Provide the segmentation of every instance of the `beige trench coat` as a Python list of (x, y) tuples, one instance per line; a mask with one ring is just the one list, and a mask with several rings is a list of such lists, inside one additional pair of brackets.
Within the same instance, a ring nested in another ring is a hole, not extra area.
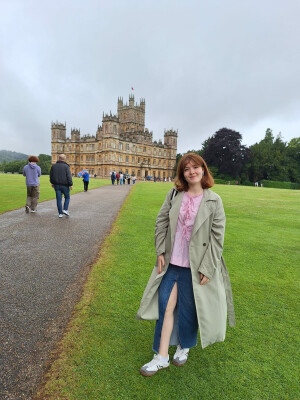
[[(235, 319), (230, 281), (227, 269), (222, 256), (225, 226), (225, 214), (220, 196), (206, 188), (195, 220), (190, 242), (189, 251), (193, 288), (202, 348), (214, 343), (224, 341), (226, 330), (227, 311), (230, 326), (235, 326)], [(165, 258), (165, 266), (160, 274), (157, 273), (157, 265), (153, 270), (143, 295), (136, 319), (155, 320), (159, 319), (158, 302), (158, 288), (163, 277), (167, 270), (170, 261), (181, 203), (184, 192), (180, 192), (171, 200), (173, 188), (168, 193), (157, 217), (155, 229), (155, 243), (157, 256), (163, 254)], [(200, 285), (200, 272), (211, 280), (206, 285)]]

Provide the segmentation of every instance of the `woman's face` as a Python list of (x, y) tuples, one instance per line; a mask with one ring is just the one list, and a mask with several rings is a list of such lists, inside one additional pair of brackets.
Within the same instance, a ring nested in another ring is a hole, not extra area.
[(184, 169), (184, 176), (189, 186), (191, 185), (200, 184), (201, 187), (201, 180), (203, 175), (203, 171), (204, 171), (202, 167), (198, 165), (194, 164), (192, 161), (188, 163), (187, 164)]

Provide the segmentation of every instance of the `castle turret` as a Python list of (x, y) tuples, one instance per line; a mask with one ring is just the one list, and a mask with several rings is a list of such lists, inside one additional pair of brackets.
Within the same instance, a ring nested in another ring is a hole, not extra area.
[(134, 96), (135, 95), (131, 94), (129, 96), (129, 107), (134, 107)]
[(56, 123), (52, 122), (51, 127), (52, 137), (52, 141), (65, 140), (66, 138), (66, 123), (64, 124), (60, 123), (56, 121)]
[(66, 123), (64, 124), (60, 123), (56, 121), (55, 123), (51, 122), (51, 147), (52, 159), (52, 163), (55, 163), (58, 159), (58, 155), (64, 152), (64, 147), (66, 140)]
[(79, 142), (80, 140), (80, 130), (76, 129), (73, 129), (72, 127), (71, 132), (71, 142)]
[(177, 150), (177, 142), (178, 132), (172, 129), (168, 130), (165, 130), (164, 133), (164, 145), (168, 146), (169, 148)]
[(123, 98), (119, 97), (118, 100), (118, 113), (119, 111), (123, 106)]

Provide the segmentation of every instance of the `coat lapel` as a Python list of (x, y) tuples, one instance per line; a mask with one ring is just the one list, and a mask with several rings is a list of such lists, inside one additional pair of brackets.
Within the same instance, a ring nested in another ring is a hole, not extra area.
[(178, 193), (175, 197), (171, 202), (172, 207), (171, 207), (169, 215), (170, 216), (169, 221), (170, 221), (171, 239), (171, 243), (173, 247), (173, 245), (176, 231), (177, 223), (179, 215), (181, 204), (184, 192), (178, 192)]
[(193, 236), (199, 229), (206, 219), (209, 217), (212, 212), (212, 210), (208, 207), (207, 202), (208, 202), (212, 199), (210, 195), (210, 193), (206, 188), (204, 191), (203, 198), (200, 204), (197, 214), (194, 224), (192, 233), (191, 238), (193, 237)]

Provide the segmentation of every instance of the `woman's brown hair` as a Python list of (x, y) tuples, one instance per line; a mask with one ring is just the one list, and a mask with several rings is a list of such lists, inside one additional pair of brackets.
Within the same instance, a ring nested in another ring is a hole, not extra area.
[(196, 165), (202, 167), (204, 174), (201, 180), (201, 185), (203, 189), (211, 188), (214, 184), (214, 180), (208, 168), (206, 163), (202, 157), (195, 153), (186, 153), (180, 160), (177, 167), (177, 171), (175, 181), (175, 186), (178, 191), (188, 191), (189, 186), (187, 182), (184, 177), (184, 170), (187, 164), (191, 162)]
[(38, 163), (39, 162), (39, 158), (36, 156), (32, 156), (32, 155), (28, 157), (28, 161), (30, 162), (34, 162)]

